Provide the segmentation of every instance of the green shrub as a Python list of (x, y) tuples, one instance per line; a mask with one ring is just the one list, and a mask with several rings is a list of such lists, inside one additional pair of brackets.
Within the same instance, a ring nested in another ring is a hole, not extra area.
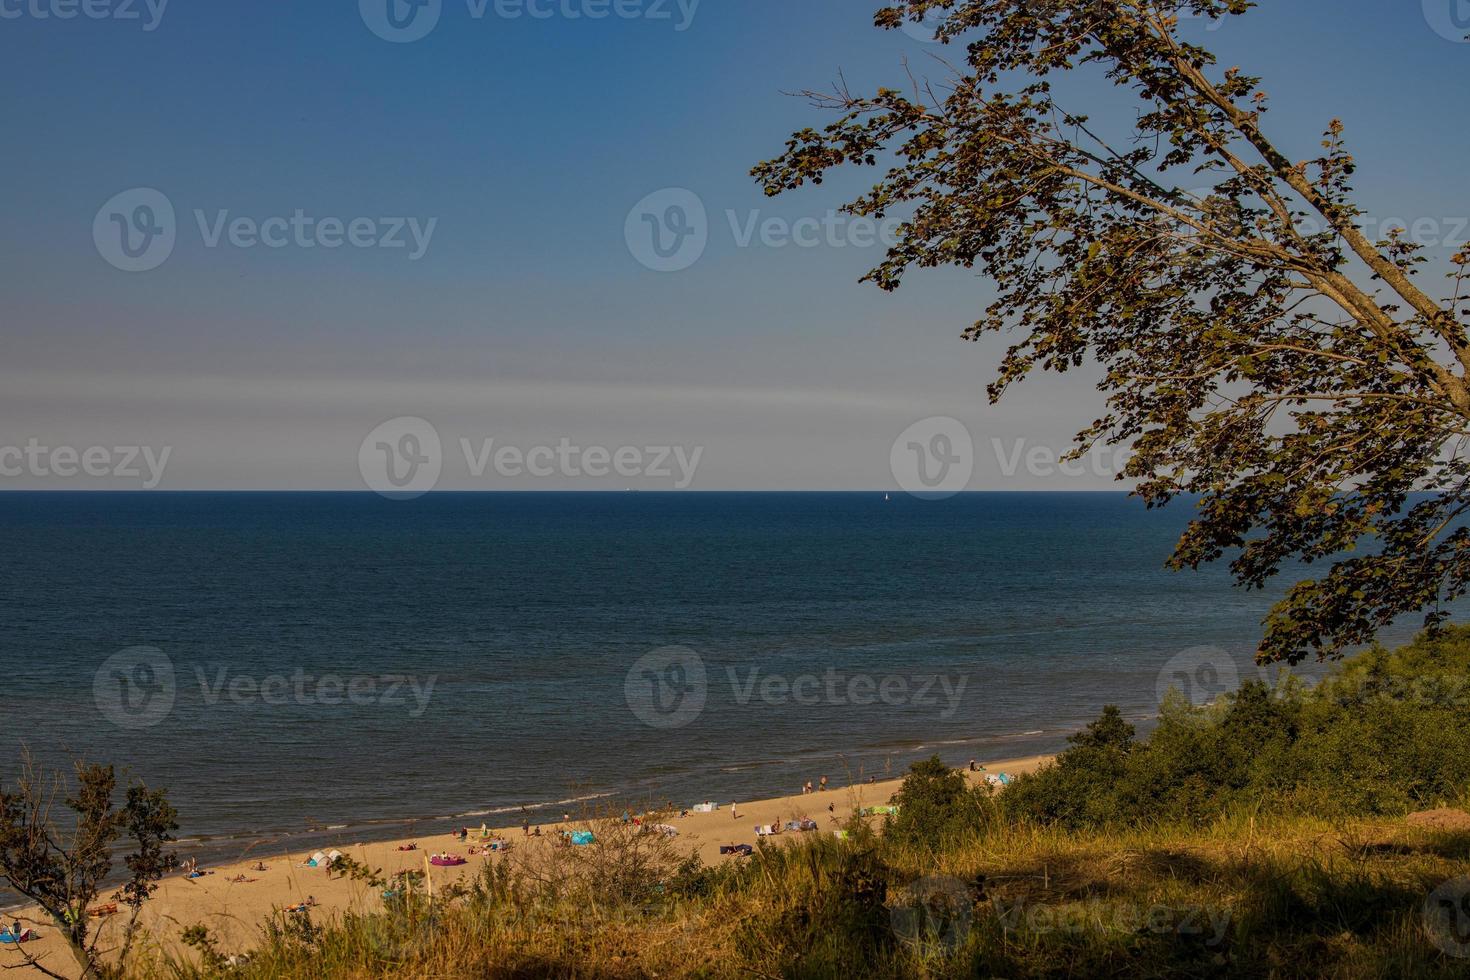
[(1214, 705), (1194, 708), (1175, 695), (1165, 699), (1156, 730), (1141, 742), (1113, 705), (1106, 708), (1100, 718), (1070, 740), (1071, 745), (1050, 768), (1020, 778), (1001, 798), (1001, 810), (1012, 819), (1077, 828), (1162, 823), (1203, 824), (1240, 809), (1346, 816), (1394, 815), (1462, 800), (1470, 783), (1470, 628), (1458, 627), (1425, 636), (1396, 652), (1376, 647), (1340, 665), (1312, 689), (1289, 677), (1271, 685), (1252, 679)]
[(975, 831), (990, 808), (989, 793), (972, 788), (963, 774), (950, 768), (936, 756), (913, 763), (893, 801), (898, 808), (898, 813), (887, 818), (883, 837), (897, 846), (910, 846), (935, 850)]

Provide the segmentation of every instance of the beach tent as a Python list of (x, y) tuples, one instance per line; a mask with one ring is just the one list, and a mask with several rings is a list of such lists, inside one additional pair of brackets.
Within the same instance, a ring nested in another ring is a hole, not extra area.
[(571, 833), (571, 843), (580, 846), (584, 846), (589, 845), (595, 842), (595, 835), (590, 831), (575, 831)]
[(713, 802), (706, 802), (695, 805), (691, 809), (692, 812), (705, 813), (714, 813), (717, 809), (717, 804)]
[(328, 858), (324, 851), (318, 851), (308, 860), (307, 865), (311, 867), (322, 867), (327, 863)]
[(17, 944), (31, 941), (38, 938), (36, 934), (29, 928), (25, 928), (17, 935), (8, 930), (0, 931), (0, 944)]

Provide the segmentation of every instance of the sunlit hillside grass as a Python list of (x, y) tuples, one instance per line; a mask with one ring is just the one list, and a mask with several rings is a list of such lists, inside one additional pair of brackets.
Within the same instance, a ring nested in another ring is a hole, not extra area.
[(1078, 737), (1058, 765), (992, 798), (933, 761), (916, 765), (900, 796), (901, 813), (882, 828), (853, 823), (845, 840), (828, 835), (759, 851), (741, 863), (707, 869), (610, 826), (604, 847), (573, 850), (546, 868), (497, 865), (468, 890), (434, 897), (401, 889), (379, 915), (315, 921), (302, 916), (266, 932), (248, 963), (229, 965), (200, 933), (188, 958), (153, 952), (133, 966), (138, 974), (251, 978), (529, 976), (629, 977), (1310, 976), (1466, 976), (1470, 960), (1470, 833), (1405, 820), (1411, 810), (1463, 804), (1470, 753), (1470, 710), (1461, 678), (1470, 677), (1470, 631), (1456, 630), (1397, 652), (1373, 651), (1340, 669), (1320, 688), (1249, 689), (1209, 709), (1170, 704), (1158, 732), (1141, 742), (1110, 712)]

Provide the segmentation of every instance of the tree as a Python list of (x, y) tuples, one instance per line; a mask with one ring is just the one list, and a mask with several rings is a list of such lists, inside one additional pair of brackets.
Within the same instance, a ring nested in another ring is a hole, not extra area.
[[(177, 867), (177, 856), (164, 850), (178, 828), (176, 811), (167, 801), (166, 792), (135, 785), (127, 787), (120, 807), (116, 804), (117, 778), (112, 766), (76, 763), (74, 794), (63, 801), (70, 814), (65, 833), (53, 821), (53, 806), (64, 789), (61, 778), (49, 779), (27, 756), (14, 793), (0, 785), (0, 881), (39, 907), (65, 939), (84, 978), (102, 975), (106, 969), (99, 956), (100, 934), (90, 928), (89, 910), (113, 871), (115, 845), (126, 836), (133, 847), (123, 860), (129, 875), (113, 897), (130, 911), (115, 962), (125, 962), (135, 938), (139, 913), (165, 874)], [(62, 978), (21, 945), (26, 964), (51, 977)]]
[[(1267, 616), (1257, 656), (1263, 661), (1335, 657), (1403, 613), (1424, 612), (1431, 628), (1445, 618), (1441, 605), (1467, 592), (1470, 537), (1460, 520), (1470, 502), (1465, 446), (1470, 427), (1469, 253), (1451, 258), (1444, 298), (1433, 299), (1419, 279), (1426, 256), (1397, 229), (1370, 241), (1352, 196), (1353, 164), (1340, 121), (1329, 122), (1315, 158), (1297, 162), (1267, 132), (1268, 97), (1257, 79), (1234, 67), (1219, 71), (1214, 54), (1180, 36), (1179, 11), (1212, 22), (1249, 13), (1246, 0), (907, 0), (878, 10), (877, 27), (933, 22), (946, 45), (966, 41), (965, 60), (939, 84), (912, 79), (909, 91), (805, 93), (839, 118), (823, 129), (797, 131), (782, 154), (752, 171), (770, 196), (795, 188), (843, 165), (886, 168), (880, 183), (844, 210), (877, 218), (904, 215), (897, 242), (864, 280), (893, 291), (911, 267), (977, 267), (998, 285), (998, 296), (965, 334), (967, 340), (1005, 331), (1016, 336), (988, 392), (993, 403), (1035, 369), (1064, 372), (1097, 363), (1106, 412), (1078, 434), (1074, 458), (1099, 442), (1134, 450), (1122, 474), (1151, 508), (1197, 493), (1199, 509), (1168, 561), (1177, 569), (1227, 558), (1237, 582), (1258, 589), (1295, 561), (1327, 564), (1326, 570), (1293, 586)], [(1103, 123), (1060, 101), (1053, 83), (1071, 76), (1120, 103)]]
[(937, 755), (913, 763), (893, 799), (898, 808), (897, 815), (888, 819), (885, 836), (899, 843), (935, 849), (958, 836), (974, 830), (981, 822), (980, 801), (964, 775), (948, 766)]

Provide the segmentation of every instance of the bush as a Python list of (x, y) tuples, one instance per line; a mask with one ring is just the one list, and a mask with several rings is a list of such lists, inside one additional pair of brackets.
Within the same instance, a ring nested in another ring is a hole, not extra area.
[(1109, 706), (1048, 769), (1020, 778), (999, 800), (1009, 818), (1073, 828), (1142, 825), (1154, 823), (1202, 824), (1242, 809), (1344, 816), (1397, 815), (1464, 799), (1470, 777), (1470, 629), (1459, 626), (1426, 636), (1395, 652), (1376, 647), (1338, 667), (1313, 689), (1289, 677), (1273, 686), (1252, 679), (1213, 706), (1195, 708), (1174, 695), (1163, 703), (1158, 727), (1147, 740), (1138, 741), (1116, 707)]
[(963, 774), (950, 768), (936, 756), (913, 763), (893, 801), (899, 812), (887, 818), (883, 838), (898, 846), (913, 846), (934, 850), (974, 832), (990, 805), (989, 794), (972, 788)]

